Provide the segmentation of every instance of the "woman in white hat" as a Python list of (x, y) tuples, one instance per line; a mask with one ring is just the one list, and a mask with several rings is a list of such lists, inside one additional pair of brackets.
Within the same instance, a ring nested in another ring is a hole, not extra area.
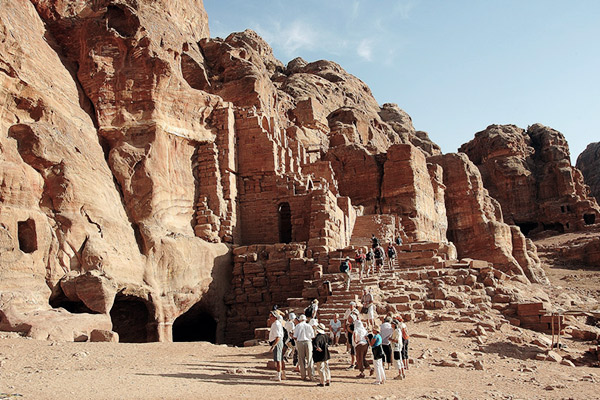
[(329, 386), (331, 383), (331, 378), (329, 364), (330, 354), (328, 348), (329, 339), (326, 334), (326, 328), (324, 324), (320, 323), (316, 327), (316, 336), (313, 340), (313, 360), (315, 364), (315, 368), (318, 372), (320, 381), (317, 386)]
[[(364, 370), (370, 367), (369, 363), (366, 358), (369, 346), (368, 341), (367, 335), (368, 333), (363, 324), (360, 320), (356, 320), (354, 323), (353, 342), (355, 349), (357, 366), (360, 372), (360, 374), (356, 377), (361, 378), (365, 378)], [(374, 370), (371, 367), (371, 376)]]

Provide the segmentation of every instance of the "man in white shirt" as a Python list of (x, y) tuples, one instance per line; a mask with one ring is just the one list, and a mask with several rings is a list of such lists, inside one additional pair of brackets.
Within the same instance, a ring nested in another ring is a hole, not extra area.
[(301, 379), (305, 380), (308, 372), (308, 380), (312, 380), (313, 378), (312, 340), (315, 336), (313, 328), (308, 324), (306, 322), (306, 315), (299, 315), (299, 321), (294, 330), (294, 338), (296, 341), (296, 346), (298, 353), (298, 357)]
[(269, 320), (268, 321), (270, 325), (269, 340), (273, 354), (273, 358), (276, 364), (277, 374), (273, 379), (277, 381), (280, 381), (285, 378), (283, 356), (283, 336), (284, 338), (283, 327), (279, 315), (276, 311), (272, 311), (269, 316)]

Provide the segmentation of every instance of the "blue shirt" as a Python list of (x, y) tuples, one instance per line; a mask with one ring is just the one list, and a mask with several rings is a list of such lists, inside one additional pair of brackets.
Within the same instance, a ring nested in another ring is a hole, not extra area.
[(373, 345), (372, 346), (373, 348), (378, 346), (382, 344), (382, 339), (380, 335), (381, 334), (377, 334), (373, 336), (373, 339), (375, 339), (375, 341)]

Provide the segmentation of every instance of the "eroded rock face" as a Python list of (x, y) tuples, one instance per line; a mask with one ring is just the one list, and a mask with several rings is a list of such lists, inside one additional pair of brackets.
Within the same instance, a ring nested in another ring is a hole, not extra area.
[[(33, 0), (17, 5), (7, 2), (0, 3), (0, 92), (5, 100), (0, 115), (0, 329), (19, 331), (41, 339), (81, 340), (95, 329), (117, 333), (121, 342), (140, 342), (184, 337), (197, 329), (192, 321), (202, 321), (215, 329), (213, 340), (241, 337), (235, 329), (252, 329), (274, 302), (287, 302), (290, 295), (304, 296), (303, 281), (336, 267), (332, 254), (349, 245), (358, 214), (387, 213), (389, 221), (401, 221), (406, 239), (434, 241), (433, 248), (453, 248), (445, 239), (448, 226), (462, 256), (486, 255), (506, 271), (537, 281), (535, 248), (500, 220), (498, 205), (488, 198), (466, 159), (430, 162), (426, 156), (446, 160), (424, 132), (415, 131), (410, 117), (395, 104), (378, 105), (367, 86), (333, 62), (295, 59), (286, 66), (274, 58), (270, 47), (252, 30), (231, 34), (225, 39), (209, 39), (206, 15), (201, 0), (147, 1), (120, 0), (80, 1)], [(232, 247), (240, 245), (254, 256), (232, 259)], [(475, 202), (465, 184), (471, 179), (477, 188)], [(456, 181), (460, 190), (446, 190)], [(445, 164), (458, 171), (446, 172)]]
[(451, 153), (441, 156), (431, 157), (427, 160), (443, 167), (444, 183), (447, 188), (445, 195), (446, 210), (448, 221), (448, 239), (455, 244), (459, 257), (469, 257), (488, 261), (493, 263), (500, 270), (510, 275), (525, 275), (533, 282), (546, 282), (545, 275), (541, 269), (538, 258), (534, 257), (535, 249), (531, 241), (527, 241), (517, 229), (513, 229), (503, 221), (501, 206), (495, 199), (490, 196), (484, 187), (481, 175), (476, 166), (462, 153)]
[[(217, 257), (228, 253), (225, 245), (208, 245), (195, 237), (190, 222), (194, 214), (195, 186), (191, 161), (198, 139), (212, 136), (197, 109), (222, 101), (189, 88), (175, 67), (174, 51), (181, 52), (183, 36), (194, 43), (209, 34), (202, 1), (174, 1), (165, 6), (144, 2), (59, 2), (41, 1), (2, 4), (2, 90), (5, 101), (0, 125), (4, 134), (0, 137), (2, 172), (2, 252), (1, 256), (2, 292), (0, 308), (13, 310), (1, 322), (8, 329), (28, 331), (37, 338), (52, 337), (52, 327), (69, 314), (52, 312), (49, 303), (72, 310), (83, 308), (104, 314), (103, 318), (70, 313), (70, 319), (88, 321), (72, 325), (75, 330), (88, 333), (93, 328), (110, 329), (109, 311), (120, 297), (114, 293), (130, 293), (152, 305), (152, 313), (143, 324), (154, 330), (153, 339), (168, 339), (171, 331), (162, 327), (199, 300), (208, 289)], [(187, 15), (179, 25), (163, 17), (166, 6), (174, 17)], [(26, 326), (18, 321), (34, 309), (37, 316)], [(102, 278), (89, 280), (85, 276), (102, 270)], [(67, 332), (61, 338), (74, 337)]]
[(580, 170), (583, 175), (585, 183), (590, 186), (591, 195), (595, 197), (597, 201), (600, 201), (600, 142), (590, 143), (582, 153), (577, 157), (576, 167)]
[(524, 130), (513, 125), (491, 125), (487, 129), (476, 134), (475, 139), (461, 146), (460, 151), (466, 153), (480, 170), (484, 184), (492, 196), (500, 202), (505, 219), (508, 223), (518, 225), (525, 234), (542, 230), (571, 231), (581, 229), (599, 216), (600, 210), (596, 201), (589, 196), (589, 191), (579, 171), (571, 166), (568, 145), (563, 135), (557, 131), (539, 124), (535, 124)]

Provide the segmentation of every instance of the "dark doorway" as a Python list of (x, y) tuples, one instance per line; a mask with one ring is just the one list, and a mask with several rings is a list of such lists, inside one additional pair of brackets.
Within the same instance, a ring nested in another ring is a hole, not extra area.
[(543, 224), (544, 231), (551, 230), (556, 231), (559, 233), (564, 233), (564, 226), (560, 223), (551, 223), (549, 224)]
[(149, 331), (150, 327), (155, 325), (151, 319), (152, 315), (148, 309), (153, 309), (150, 303), (142, 299), (133, 296), (117, 295), (113, 306), (110, 312), (111, 319), (113, 324), (113, 330), (119, 334), (119, 341), (126, 343), (143, 343), (155, 340), (156, 335)]
[(529, 233), (537, 228), (539, 224), (536, 222), (523, 222), (521, 223), (516, 223), (516, 224), (520, 229), (523, 234), (524, 235), (528, 235)]
[(37, 238), (35, 226), (35, 222), (32, 218), (27, 220), (18, 222), (18, 237), (19, 247), (22, 252), (27, 253), (32, 253), (37, 250)]
[(279, 238), (279, 243), (290, 243), (292, 240), (292, 233), (291, 214), (290, 205), (286, 202), (282, 202), (278, 207), (278, 216)]
[(594, 214), (584, 214), (583, 219), (584, 217), (584, 223), (587, 225), (591, 225), (595, 223), (596, 215)]
[(204, 341), (212, 343), (216, 343), (216, 338), (217, 322), (211, 315), (203, 310), (198, 303), (189, 310), (180, 316), (174, 321), (172, 329), (173, 342), (189, 342)]

